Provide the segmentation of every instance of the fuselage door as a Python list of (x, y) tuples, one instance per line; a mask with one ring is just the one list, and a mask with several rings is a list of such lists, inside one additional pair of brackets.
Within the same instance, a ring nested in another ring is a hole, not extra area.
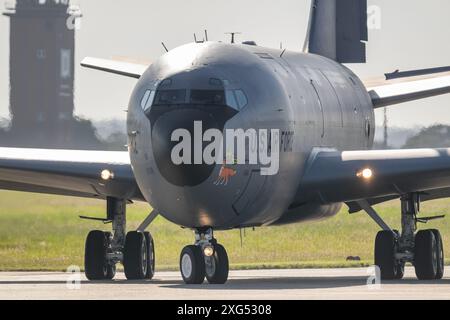
[(319, 106), (321, 110), (322, 122), (322, 143), (325, 145), (336, 145), (340, 141), (339, 133), (342, 127), (342, 110), (335, 91), (330, 82), (320, 70), (306, 68), (311, 85), (317, 96), (319, 101)]
[(323, 140), (325, 133), (325, 127), (324, 110), (322, 102), (317, 86), (317, 84), (315, 84), (313, 78), (312, 80), (311, 78), (310, 83), (316, 95), (318, 103), (319, 109), (320, 109), (321, 121), (319, 121), (321, 128), (321, 137)]

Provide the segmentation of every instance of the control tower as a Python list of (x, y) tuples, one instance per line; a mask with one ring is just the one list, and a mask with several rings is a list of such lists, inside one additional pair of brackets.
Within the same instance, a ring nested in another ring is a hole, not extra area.
[(11, 139), (19, 141), (25, 141), (29, 144), (35, 144), (39, 147), (62, 147), (66, 141), (71, 139), (71, 124), (74, 120), (74, 68), (75, 36), (74, 19), (81, 17), (79, 9), (70, 6), (69, 0), (17, 0), (7, 3), (4, 15), (10, 18), (10, 101), (11, 125)]

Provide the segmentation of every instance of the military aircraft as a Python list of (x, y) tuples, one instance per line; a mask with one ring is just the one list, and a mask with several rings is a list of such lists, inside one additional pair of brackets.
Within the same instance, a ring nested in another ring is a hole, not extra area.
[[(93, 231), (87, 236), (85, 248), (85, 274), (89, 280), (113, 279), (117, 263), (123, 263), (126, 279), (152, 279), (155, 268), (153, 235), (145, 231), (158, 214), (179, 226), (194, 230), (195, 242), (183, 249), (180, 256), (181, 275), (186, 284), (201, 284), (205, 278), (212, 284), (226, 283), (228, 277), (229, 263), (226, 251), (215, 239), (212, 231), (287, 224), (333, 217), (345, 203), (352, 214), (363, 210), (381, 227), (375, 241), (375, 264), (380, 267), (382, 280), (403, 278), (405, 263), (413, 263), (418, 279), (442, 279), (444, 270), (443, 244), (439, 230), (417, 230), (417, 223), (437, 218), (419, 216), (420, 202), (450, 196), (450, 149), (372, 150), (375, 129), (374, 109), (438, 95), (450, 92), (450, 73), (447, 67), (388, 73), (383, 79), (364, 83), (344, 63), (364, 63), (367, 35), (367, 2), (360, 0), (313, 0), (304, 51), (300, 52), (259, 47), (252, 41), (239, 44), (208, 41), (190, 43), (169, 51), (149, 65), (126, 61), (86, 58), (82, 66), (138, 79), (129, 101), (127, 125), (128, 152), (10, 149), (0, 148), (0, 188), (4, 189), (103, 199), (107, 205), (105, 221), (112, 222), (112, 232)], [(393, 199), (401, 201), (401, 231), (394, 230), (384, 222), (372, 206)], [(126, 232), (126, 206), (134, 201), (147, 201), (153, 210), (137, 229)], [(223, 147), (231, 140), (242, 141), (230, 149)]]

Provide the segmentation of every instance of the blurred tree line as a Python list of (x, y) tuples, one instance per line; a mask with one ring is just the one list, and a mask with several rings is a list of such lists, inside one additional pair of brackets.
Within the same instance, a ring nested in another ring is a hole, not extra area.
[(125, 122), (117, 121), (113, 120), (94, 123), (90, 120), (79, 117), (75, 117), (67, 122), (67, 129), (70, 133), (64, 141), (55, 144), (55, 141), (50, 141), (45, 135), (41, 135), (39, 131), (33, 132), (28, 131), (12, 130), (10, 121), (6, 119), (0, 119), (0, 147), (37, 148), (66, 149), (93, 150), (118, 151), (126, 151), (127, 138), (125, 126)]
[(403, 148), (450, 148), (450, 126), (437, 124), (429, 127), (424, 128), (418, 133), (407, 140)]

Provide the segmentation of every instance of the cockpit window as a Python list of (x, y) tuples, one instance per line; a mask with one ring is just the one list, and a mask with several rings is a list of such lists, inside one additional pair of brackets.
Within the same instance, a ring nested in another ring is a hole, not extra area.
[(241, 109), (245, 107), (248, 103), (248, 101), (247, 97), (243, 91), (241, 90), (236, 90), (235, 93), (239, 109)]
[(178, 90), (158, 90), (156, 93), (156, 97), (153, 105), (167, 105), (182, 104), (186, 103), (186, 90), (182, 89)]
[(172, 85), (172, 80), (170, 79), (166, 79), (162, 81), (159, 86), (162, 87), (168, 87)]
[(239, 109), (234, 92), (231, 90), (226, 90), (226, 104), (234, 109), (239, 110)]
[(141, 108), (142, 108), (144, 112), (149, 109), (149, 108), (153, 103), (155, 95), (155, 91), (153, 90), (147, 90), (144, 95), (141, 101)]
[(223, 84), (222, 80), (214, 78), (210, 78), (209, 83), (210, 85), (215, 86), (223, 86)]
[(147, 90), (144, 95), (141, 101), (141, 108), (144, 109), (148, 101), (150, 94), (150, 90)]
[(189, 90), (185, 89), (169, 89), (167, 90), (157, 90), (156, 92), (153, 90), (148, 90), (142, 99), (141, 104), (143, 110), (147, 111), (151, 105), (157, 106), (186, 104), (199, 105), (217, 105), (228, 106), (236, 110), (241, 110), (249, 103), (245, 94), (242, 90), (220, 90), (192, 89)]
[(224, 92), (223, 90), (191, 90), (190, 101), (190, 103), (194, 104), (215, 105), (225, 105), (225, 101)]

